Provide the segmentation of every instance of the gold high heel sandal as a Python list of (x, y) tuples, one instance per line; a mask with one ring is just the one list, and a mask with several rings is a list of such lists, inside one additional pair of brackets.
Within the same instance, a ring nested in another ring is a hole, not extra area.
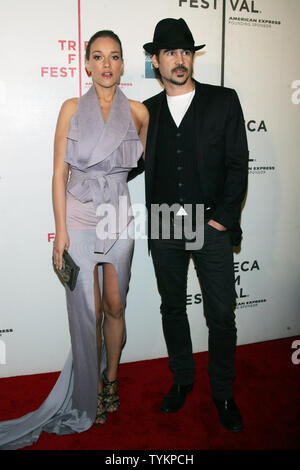
[(118, 393), (117, 394), (118, 381), (117, 379), (110, 381), (108, 380), (106, 375), (106, 371), (104, 371), (103, 374), (103, 392), (106, 412), (109, 413), (113, 413), (117, 411), (120, 405), (120, 399)]
[(106, 402), (104, 392), (99, 392), (97, 398), (97, 409), (96, 418), (94, 424), (98, 426), (101, 426), (105, 424), (106, 420), (106, 413), (107, 415), (106, 406)]

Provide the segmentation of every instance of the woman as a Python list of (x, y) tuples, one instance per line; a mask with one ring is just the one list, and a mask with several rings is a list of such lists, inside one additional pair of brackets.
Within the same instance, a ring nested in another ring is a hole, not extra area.
[[(62, 266), (62, 253), (66, 249), (80, 269), (75, 289), (66, 291), (72, 350), (65, 366), (55, 386), (46, 400), (38, 410), (24, 417), (0, 425), (0, 448), (16, 448), (32, 444), (43, 431), (61, 434), (84, 431), (94, 424), (101, 425), (105, 424), (107, 413), (116, 412), (120, 404), (117, 389), (117, 375), (122, 346), (125, 338), (125, 325), (124, 318), (133, 247), (132, 227), (133, 219), (127, 206), (130, 202), (127, 184), (128, 174), (135, 169), (145, 146), (148, 118), (148, 112), (144, 105), (127, 99), (118, 87), (123, 68), (122, 46), (118, 37), (111, 31), (100, 31), (92, 36), (87, 46), (85, 62), (87, 72), (92, 77), (93, 85), (83, 97), (67, 100), (62, 106), (57, 123), (54, 150), (53, 201), (56, 230), (53, 252), (54, 263), (59, 270)], [(128, 203), (124, 208), (124, 199)]]

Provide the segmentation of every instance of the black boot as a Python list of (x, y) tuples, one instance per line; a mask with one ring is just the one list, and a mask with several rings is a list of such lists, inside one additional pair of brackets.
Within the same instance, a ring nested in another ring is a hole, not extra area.
[(183, 407), (187, 395), (192, 389), (194, 384), (183, 385), (177, 384), (173, 384), (171, 388), (167, 394), (164, 398), (161, 406), (161, 410), (166, 413), (172, 413), (176, 412)]
[(237, 432), (243, 429), (243, 423), (241, 414), (233, 398), (226, 400), (219, 400), (212, 398), (217, 408), (219, 416), (220, 421), (223, 427), (233, 432)]

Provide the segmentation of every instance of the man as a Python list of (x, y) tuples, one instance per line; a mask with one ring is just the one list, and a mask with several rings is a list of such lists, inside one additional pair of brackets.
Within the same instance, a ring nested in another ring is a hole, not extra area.
[[(152, 57), (152, 63), (164, 87), (164, 91), (144, 102), (150, 114), (145, 161), (146, 203), (149, 219), (149, 235), (151, 231), (151, 205), (156, 204), (178, 204), (182, 207), (192, 207), (193, 228), (197, 230), (198, 223), (194, 215), (196, 205), (204, 204), (204, 243), (201, 249), (186, 249), (186, 239), (172, 236), (168, 239), (153, 237), (149, 241), (161, 302), (162, 325), (168, 351), (170, 368), (174, 374), (172, 387), (163, 400), (161, 410), (167, 413), (177, 412), (183, 406), (187, 395), (193, 388), (195, 366), (193, 358), (189, 324), (186, 312), (186, 290), (189, 259), (192, 255), (201, 286), (204, 310), (209, 331), (209, 374), (213, 397), (222, 426), (232, 431), (240, 431), (243, 427), (242, 418), (232, 394), (232, 383), (235, 376), (234, 359), (236, 332), (234, 309), (236, 295), (234, 285), (233, 254), (232, 245), (240, 244), (241, 234), (239, 223), (241, 207), (247, 188), (248, 160), (248, 150), (243, 115), (236, 92), (231, 89), (199, 83), (192, 78), (194, 53), (205, 45), (195, 46), (193, 36), (184, 20), (168, 18), (157, 23), (152, 42), (142, 46)], [(171, 218), (174, 228), (178, 214)]]

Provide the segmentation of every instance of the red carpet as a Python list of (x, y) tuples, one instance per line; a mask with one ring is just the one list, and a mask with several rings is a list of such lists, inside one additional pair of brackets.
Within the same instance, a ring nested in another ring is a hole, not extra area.
[[(234, 385), (235, 398), (243, 414), (245, 429), (237, 434), (224, 430), (219, 423), (216, 411), (211, 399), (210, 388), (207, 373), (208, 352), (195, 354), (197, 373), (194, 389), (187, 399), (185, 407), (174, 415), (165, 415), (159, 411), (161, 400), (173, 382), (166, 358), (125, 364), (120, 365), (120, 387), (121, 407), (115, 415), (109, 415), (107, 422), (102, 428), (94, 426), (84, 433), (61, 436), (43, 433), (39, 441), (27, 450), (162, 450), (166, 449), (179, 450), (214, 450), (218, 449), (247, 450), (261, 449), (268, 450), (295, 450), (300, 448), (300, 366), (292, 363), (291, 356), (295, 350), (290, 347), (297, 337), (253, 344), (237, 347), (236, 366), (237, 378)], [(27, 376), (0, 379), (0, 420), (13, 419), (37, 408), (46, 397), (56, 380), (58, 373), (50, 373)]]

